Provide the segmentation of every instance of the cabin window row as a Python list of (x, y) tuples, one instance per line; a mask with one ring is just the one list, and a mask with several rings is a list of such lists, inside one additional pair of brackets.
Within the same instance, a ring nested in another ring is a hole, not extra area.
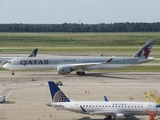
[(143, 106), (113, 106), (107, 105), (109, 106), (105, 105), (83, 105), (83, 107), (119, 107), (132, 108), (143, 108)]

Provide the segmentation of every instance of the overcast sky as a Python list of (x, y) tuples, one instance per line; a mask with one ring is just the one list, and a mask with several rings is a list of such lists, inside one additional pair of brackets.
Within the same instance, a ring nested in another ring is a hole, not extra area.
[(81, 23), (88, 24), (108, 23), (123, 22), (160, 22), (160, 0), (0, 0), (0, 23), (38, 23), (36, 24), (43, 23), (48, 24), (75, 23), (79, 23), (79, 20)]

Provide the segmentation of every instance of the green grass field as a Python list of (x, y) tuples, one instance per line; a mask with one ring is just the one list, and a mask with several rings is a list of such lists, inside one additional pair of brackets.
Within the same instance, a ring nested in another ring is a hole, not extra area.
[(157, 39), (156, 44), (153, 50), (154, 51), (160, 51), (160, 32), (157, 32), (153, 33), (0, 33), (0, 52), (18, 52), (16, 51), (25, 52), (29, 52), (33, 49), (37, 47), (38, 48), (43, 52), (54, 52), (52, 51), (58, 52), (62, 52), (66, 51), (71, 52), (75, 52), (96, 51), (100, 52), (121, 51), (137, 51), (148, 39), (155, 38)]

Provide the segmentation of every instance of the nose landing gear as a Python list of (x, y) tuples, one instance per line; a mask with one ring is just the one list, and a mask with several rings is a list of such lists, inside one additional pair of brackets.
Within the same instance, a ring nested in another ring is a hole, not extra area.
[(12, 75), (14, 75), (14, 71), (12, 71)]

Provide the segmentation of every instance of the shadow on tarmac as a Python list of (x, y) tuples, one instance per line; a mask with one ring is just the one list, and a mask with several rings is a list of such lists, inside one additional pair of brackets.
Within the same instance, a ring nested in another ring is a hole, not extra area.
[(6, 101), (2, 104), (15, 104), (15, 101)]

